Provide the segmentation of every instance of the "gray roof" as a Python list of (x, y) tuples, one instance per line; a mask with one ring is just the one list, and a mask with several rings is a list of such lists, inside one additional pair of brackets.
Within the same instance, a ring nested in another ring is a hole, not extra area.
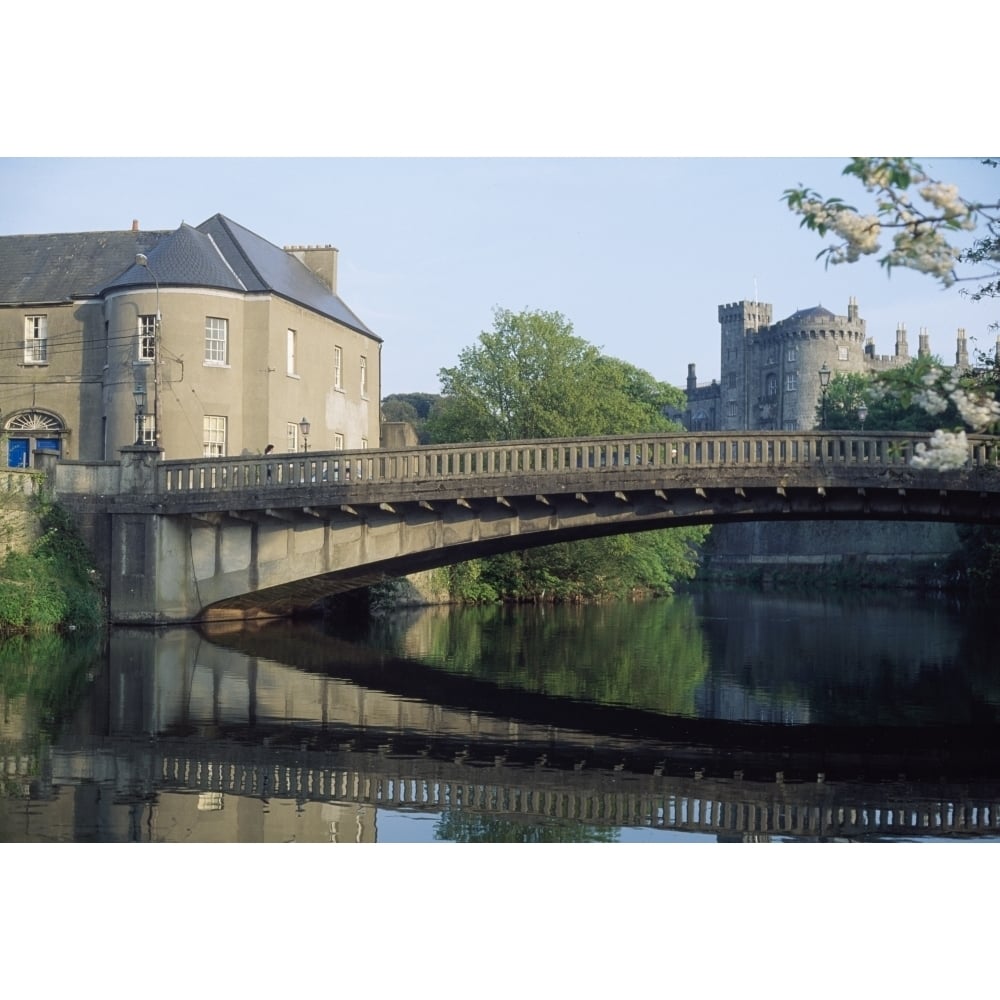
[[(331, 291), (307, 266), (280, 248), (218, 213), (195, 228), (185, 223), (173, 231), (133, 231), (15, 236), (0, 236), (0, 303), (12, 305), (42, 305), (104, 295), (111, 291), (132, 286), (192, 286), (251, 292), (274, 293), (381, 341), (336, 294)], [(147, 255), (149, 268), (135, 264), (135, 255), (141, 252)]]
[(68, 302), (75, 298), (95, 296), (110, 279), (121, 273), (126, 263), (133, 262), (136, 252), (149, 253), (167, 233), (160, 231), (126, 231), (33, 235), (0, 236), (0, 303), (8, 305), (35, 305)]
[(783, 323), (799, 323), (813, 321), (824, 321), (830, 319), (836, 319), (836, 314), (825, 308), (820, 305), (800, 310), (799, 310), (786, 319), (781, 321)]

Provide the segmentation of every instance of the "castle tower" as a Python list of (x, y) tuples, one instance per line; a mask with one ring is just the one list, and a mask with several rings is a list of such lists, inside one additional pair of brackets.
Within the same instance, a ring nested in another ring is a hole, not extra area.
[(688, 394), (692, 394), (697, 387), (696, 366), (694, 363), (689, 363), (688, 367), (687, 384), (687, 390)]
[(721, 327), (721, 404), (719, 416), (719, 430), (737, 430), (751, 427), (749, 406), (750, 402), (751, 353), (757, 334), (771, 324), (772, 306), (767, 303), (744, 301), (718, 306), (718, 316)]

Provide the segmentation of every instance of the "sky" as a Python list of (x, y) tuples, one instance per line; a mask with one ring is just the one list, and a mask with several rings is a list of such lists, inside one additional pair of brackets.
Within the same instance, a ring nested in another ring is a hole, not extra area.
[[(690, 362), (702, 382), (719, 376), (718, 305), (753, 298), (772, 304), (775, 321), (817, 303), (842, 316), (854, 295), (879, 353), (893, 353), (896, 325), (903, 322), (914, 354), (920, 327), (929, 330), (933, 352), (952, 362), (957, 328), (965, 328), (975, 348), (992, 349), (995, 306), (977, 304), (925, 276), (898, 270), (889, 275), (872, 260), (827, 268), (816, 257), (826, 243), (800, 226), (781, 199), (782, 191), (800, 183), (850, 201), (864, 194), (858, 183), (841, 175), (846, 157), (412, 157), (54, 157), (0, 159), (0, 234), (128, 229), (136, 218), (143, 229), (170, 229), (221, 213), (276, 244), (331, 244), (339, 248), (339, 295), (384, 342), (382, 394), (440, 391), (438, 374), (492, 326), (494, 308), (558, 311), (571, 323), (577, 336), (673, 385), (684, 386)], [(973, 159), (924, 158), (924, 164), (965, 191), (982, 189), (991, 172)]]

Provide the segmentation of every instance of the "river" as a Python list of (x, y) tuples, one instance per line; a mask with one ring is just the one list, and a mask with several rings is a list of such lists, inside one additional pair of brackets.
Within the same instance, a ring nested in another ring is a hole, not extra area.
[(407, 609), (384, 617), (210, 628), (114, 629), (107, 638), (8, 640), (0, 646), (0, 841), (224, 843), (317, 842), (663, 842), (996, 840), (1000, 834), (1000, 689), (992, 612), (910, 594), (792, 595), (715, 588), (642, 604)]

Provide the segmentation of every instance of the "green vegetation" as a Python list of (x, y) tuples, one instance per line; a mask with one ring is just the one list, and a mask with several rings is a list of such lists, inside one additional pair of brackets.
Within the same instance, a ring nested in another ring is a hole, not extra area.
[(696, 716), (695, 697), (709, 670), (709, 652), (691, 600), (683, 595), (665, 602), (648, 602), (636, 605), (617, 602), (599, 606), (518, 608), (484, 606), (437, 614), (431, 609), (421, 615), (418, 628), (402, 631), (395, 617), (381, 618), (372, 634), (380, 646), (398, 654), (416, 658), (443, 672), (483, 680), (507, 688), (608, 706), (625, 705), (667, 715)]
[[(663, 432), (683, 429), (663, 416), (668, 407), (685, 407), (683, 391), (624, 361), (602, 354), (599, 349), (573, 334), (572, 324), (557, 312), (495, 310), (493, 330), (482, 332), (476, 345), (462, 351), (455, 366), (441, 369), (442, 396), (428, 408), (420, 432), (432, 443), (447, 443)], [(550, 546), (457, 565), (448, 569), (451, 598), (464, 603), (486, 603), (504, 600), (533, 601), (592, 601), (624, 597), (635, 593), (670, 594), (676, 581), (695, 576), (699, 547), (709, 529), (697, 527), (672, 529)], [(420, 413), (417, 404), (428, 400), (415, 394), (394, 397), (398, 404), (391, 412), (404, 414), (404, 403)]]
[(0, 566), (0, 634), (55, 631), (68, 628), (97, 628), (104, 619), (100, 594), (87, 550), (65, 510), (43, 498), (37, 501), (36, 513), (41, 526), (41, 536), (25, 551), (10, 551)]

